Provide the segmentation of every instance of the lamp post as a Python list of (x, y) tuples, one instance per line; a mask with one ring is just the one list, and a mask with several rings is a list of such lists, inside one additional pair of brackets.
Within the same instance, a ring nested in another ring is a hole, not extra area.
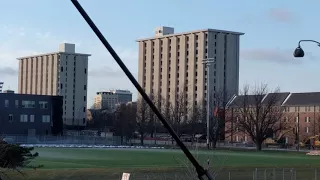
[(304, 57), (304, 53), (303, 49), (302, 49), (300, 44), (302, 43), (300, 42), (311, 42), (316, 43), (320, 48), (320, 42), (313, 40), (301, 40), (298, 42), (298, 46), (294, 51), (293, 56), (298, 58), (300, 57)]
[(206, 66), (207, 72), (207, 147), (209, 150), (210, 146), (210, 103), (209, 105), (210, 99), (210, 90), (209, 86), (210, 82), (210, 75), (209, 77), (210, 67), (211, 63), (214, 63), (215, 62), (215, 58), (206, 58), (205, 60), (204, 58), (202, 63)]
[[(302, 43), (300, 42), (311, 42), (316, 43), (320, 48), (320, 42), (313, 40), (301, 40), (298, 42), (298, 46), (294, 51), (293, 56), (297, 58), (305, 57), (304, 56), (305, 54), (303, 49), (302, 49), (300, 44)], [(297, 133), (298, 145), (297, 149), (299, 152), (300, 148), (300, 122), (299, 111), (298, 114), (298, 118)]]

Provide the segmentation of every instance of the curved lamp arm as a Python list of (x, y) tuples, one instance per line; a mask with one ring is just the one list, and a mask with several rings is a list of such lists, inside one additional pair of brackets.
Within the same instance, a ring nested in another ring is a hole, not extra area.
[(312, 42), (316, 43), (320, 48), (320, 42), (313, 40), (300, 40), (298, 43), (298, 47), (300, 47), (300, 43), (303, 42)]

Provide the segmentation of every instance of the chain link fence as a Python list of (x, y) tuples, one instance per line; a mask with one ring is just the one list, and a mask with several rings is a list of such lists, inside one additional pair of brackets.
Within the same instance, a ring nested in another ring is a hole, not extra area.
[(1, 136), (5, 141), (9, 143), (24, 144), (39, 144), (52, 145), (56, 144), (57, 145), (106, 145), (115, 146), (126, 145), (128, 144), (125, 137), (112, 136), (104, 137), (98, 136), (76, 135), (53, 136), (45, 135), (47, 136), (35, 136), (15, 135), (1, 135)]

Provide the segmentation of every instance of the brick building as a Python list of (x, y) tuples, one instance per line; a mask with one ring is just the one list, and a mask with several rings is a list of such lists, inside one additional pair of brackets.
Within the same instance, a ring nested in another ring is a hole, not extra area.
[(229, 102), (227, 106), (225, 132), (226, 132), (225, 139), (228, 142), (234, 142), (238, 143), (247, 142), (252, 142), (249, 135), (237, 127), (237, 123), (243, 114), (243, 107), (255, 108), (258, 102), (261, 106), (269, 104), (270, 100), (276, 97), (276, 101), (273, 102), (273, 107), (274, 111), (279, 111), (279, 122), (276, 123), (274, 128), (280, 127), (281, 123), (284, 128), (276, 133), (273, 133), (272, 128), (268, 132), (268, 137), (278, 140), (282, 139), (284, 143), (294, 145), (299, 138), (301, 143), (305, 143), (310, 136), (320, 135), (320, 92), (296, 93), (289, 93), (285, 92), (283, 93), (269, 93), (265, 95), (257, 95), (235, 96)]

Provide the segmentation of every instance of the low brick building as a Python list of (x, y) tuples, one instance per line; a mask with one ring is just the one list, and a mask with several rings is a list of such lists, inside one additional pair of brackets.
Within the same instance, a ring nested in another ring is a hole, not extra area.
[(271, 93), (263, 95), (256, 95), (236, 96), (231, 99), (227, 106), (225, 128), (226, 135), (225, 136), (227, 142), (235, 142), (239, 143), (246, 142), (250, 143), (252, 141), (249, 135), (237, 127), (237, 123), (243, 114), (241, 112), (244, 106), (244, 101), (247, 107), (255, 108), (259, 100), (261, 105), (266, 105), (276, 95), (277, 98), (273, 105), (273, 111), (279, 111), (279, 122), (277, 122), (273, 128), (281, 127), (281, 130), (276, 133), (273, 132), (272, 127), (268, 133), (268, 137), (278, 140), (282, 139), (284, 143), (292, 145), (296, 143), (298, 139), (303, 143), (307, 142), (308, 138), (320, 134), (320, 92), (300, 93), (291, 93), (286, 92), (282, 93)]

